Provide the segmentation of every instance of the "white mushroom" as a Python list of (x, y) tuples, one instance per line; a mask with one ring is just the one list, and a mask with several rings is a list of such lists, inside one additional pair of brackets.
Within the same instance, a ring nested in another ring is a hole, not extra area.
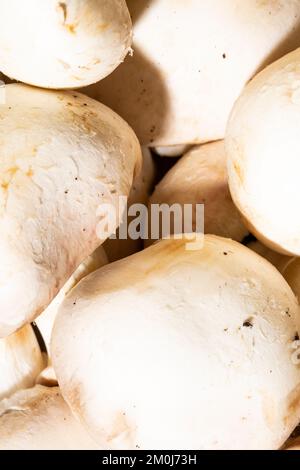
[(233, 198), (251, 230), (265, 245), (282, 253), (300, 255), (300, 218), (296, 216), (300, 206), (300, 195), (298, 182), (300, 133), (300, 95), (299, 90), (300, 48), (265, 69), (248, 84), (234, 107), (228, 127), (226, 142), (226, 150), (228, 154), (229, 184)]
[[(141, 170), (134, 180), (128, 199), (127, 213), (136, 204), (142, 204), (147, 206), (150, 195), (153, 189), (156, 172), (155, 165), (150, 150), (144, 146), (142, 149), (143, 161)], [(103, 246), (110, 262), (113, 262), (133, 254), (139, 251), (143, 248), (143, 242), (140, 238), (134, 239), (129, 236), (128, 230), (132, 221), (134, 220), (135, 216), (128, 215), (126, 221), (122, 224), (122, 228), (117, 230), (116, 238), (110, 238), (106, 240)], [(121, 239), (120, 236), (120, 232), (126, 234), (127, 232), (127, 238)]]
[(109, 77), (88, 89), (87, 93), (108, 105), (126, 119), (136, 132), (142, 144), (153, 147), (203, 143), (224, 138), (227, 120), (234, 102), (249, 79), (264, 66), (300, 45), (299, 25), (300, 15), (300, 0), (196, 0), (128, 0), (128, 6), (134, 24), (133, 57), (128, 56), (124, 63)]
[(97, 102), (75, 92), (58, 92), (41, 90), (23, 85), (7, 85), (6, 90), (6, 103), (0, 106), (0, 151), (1, 155), (0, 174), (0, 253), (1, 257), (0, 278), (0, 337), (8, 335), (24, 324), (31, 321), (44, 310), (80, 263), (98, 247), (118, 227), (117, 217), (108, 223), (106, 236), (99, 228), (101, 217), (105, 219), (118, 209), (120, 195), (129, 194), (135, 169), (140, 163), (140, 147), (135, 135), (127, 124), (111, 110)]
[[(174, 165), (156, 187), (154, 192), (149, 201), (149, 213), (151, 213), (151, 204), (166, 204), (170, 207), (174, 204), (180, 204), (184, 214), (184, 204), (192, 204), (193, 214), (192, 220), (193, 224), (193, 231), (195, 231), (196, 215), (196, 204), (204, 204), (204, 227), (205, 233), (214, 234), (231, 238), (240, 241), (248, 234), (248, 232), (241, 220), (240, 216), (232, 201), (229, 191), (226, 164), (225, 150), (223, 141), (219, 141), (201, 146), (195, 147), (186, 154)], [(162, 235), (163, 228), (160, 222), (160, 235)], [(152, 217), (152, 224), (157, 223)], [(171, 230), (174, 234), (174, 225)]]
[(76, 286), (65, 300), (56, 319), (52, 340), (53, 361), (64, 398), (101, 447), (108, 449), (275, 449), (283, 445), (300, 420), (300, 370), (291, 359), (291, 346), (300, 328), (299, 306), (288, 284), (271, 264), (244, 246), (230, 240), (206, 235), (203, 248), (197, 251), (189, 249), (190, 238), (181, 240), (164, 240), (137, 254), (107, 266), (85, 278)]
[(63, 1), (53, 0), (28, 0), (24, 1), (16, 0), (0, 0), (0, 70), (10, 77), (29, 84), (49, 88), (72, 88), (85, 86), (98, 81), (110, 74), (123, 60), (130, 49), (131, 41), (131, 21), (125, 0), (67, 0)]
[(11, 397), (0, 402), (0, 450), (99, 450), (99, 448), (73, 416), (57, 387), (48, 388), (38, 385), (31, 389), (19, 391)]
[(19, 389), (26, 388), (33, 386), (38, 375), (44, 367), (44, 360), (36, 337), (31, 325), (27, 325), (10, 336), (0, 339), (0, 399), (7, 397)]
[(156, 147), (155, 146), (154, 150), (159, 156), (166, 157), (179, 157), (181, 156), (189, 150), (190, 146), (188, 145), (178, 145), (174, 146)]

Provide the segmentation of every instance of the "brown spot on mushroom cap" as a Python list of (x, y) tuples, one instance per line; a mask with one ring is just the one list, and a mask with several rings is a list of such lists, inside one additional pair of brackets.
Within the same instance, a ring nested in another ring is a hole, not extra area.
[(296, 420), (294, 419), (298, 417), (298, 422), (300, 419), (300, 385), (299, 383), (289, 395), (287, 399), (288, 404), (287, 407), (287, 412), (285, 418), (284, 416), (284, 421), (287, 426), (290, 422)]

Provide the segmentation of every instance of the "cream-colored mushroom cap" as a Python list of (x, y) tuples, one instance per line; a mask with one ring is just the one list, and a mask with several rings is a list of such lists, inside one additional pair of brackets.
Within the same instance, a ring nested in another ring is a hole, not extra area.
[[(75, 92), (57, 92), (38, 89), (22, 85), (9, 85), (5, 87), (6, 103), (0, 106), (0, 151), (1, 155), (0, 172), (0, 251), (1, 258), (0, 277), (0, 337), (8, 335), (24, 324), (32, 320), (44, 310), (81, 262), (95, 250), (105, 240), (98, 237), (103, 235), (98, 229), (101, 216), (108, 215), (115, 207), (118, 214), (119, 195), (129, 194), (136, 166), (140, 164), (140, 146), (134, 133), (122, 119), (106, 107), (95, 101)], [(117, 219), (110, 222), (108, 236), (116, 230), (118, 223)]]
[(42, 354), (34, 332), (31, 325), (27, 325), (15, 333), (5, 338), (0, 339), (0, 400), (10, 395), (20, 389), (31, 387), (33, 386), (38, 375), (45, 366)]
[(190, 240), (164, 240), (137, 254), (107, 266), (85, 278), (71, 292), (64, 302), (57, 317), (52, 338), (53, 363), (63, 395), (75, 414), (92, 434), (100, 446), (112, 449), (276, 449), (283, 445), (300, 420), (300, 369), (293, 363), (291, 346), (300, 329), (300, 317), (299, 306), (288, 284), (271, 264), (244, 246), (230, 240), (212, 236), (205, 236), (203, 250), (191, 250)]
[(285, 264), (285, 265), (282, 270), (282, 273), (288, 283), (292, 289), (299, 301), (300, 303), (300, 258), (294, 258)]
[[(115, 236), (117, 238), (110, 238), (106, 240), (103, 246), (110, 262), (113, 262), (133, 254), (139, 251), (143, 248), (143, 242), (141, 238), (135, 239), (131, 238), (129, 233), (130, 225), (140, 214), (137, 209), (136, 204), (141, 204), (147, 207), (148, 201), (153, 189), (156, 172), (156, 167), (150, 151), (147, 147), (143, 147), (142, 152), (143, 160), (140, 172), (136, 175), (128, 198), (127, 207), (127, 218), (123, 223), (121, 228), (117, 232)], [(147, 215), (143, 219), (145, 224), (147, 221)], [(122, 239), (123, 233), (127, 238)]]
[(300, 144), (300, 100), (299, 87), (300, 49), (298, 49), (267, 68), (253, 79), (246, 87), (233, 109), (227, 132), (226, 147), (228, 158), (229, 182), (232, 195), (235, 202), (251, 229), (262, 242), (271, 248), (286, 254), (300, 255), (300, 218), (296, 216), (300, 206), (300, 195), (297, 176), (299, 169), (298, 149)]
[(70, 410), (62, 397), (58, 387), (49, 388), (38, 385), (31, 389), (19, 391), (11, 397), (0, 402), (0, 450), (99, 450), (99, 448), (73, 416)]
[[(171, 208), (175, 203), (180, 205), (184, 214), (184, 204), (192, 204), (193, 215), (192, 219), (194, 232), (196, 227), (196, 204), (204, 204), (204, 232), (227, 237), (240, 241), (249, 233), (244, 225), (239, 214), (232, 201), (229, 190), (228, 185), (225, 150), (223, 141), (219, 141), (194, 148), (184, 155), (169, 171), (156, 187), (154, 192), (149, 201), (149, 213), (151, 213), (151, 204), (166, 204)], [(189, 212), (186, 212), (185, 221), (190, 221)], [(164, 228), (160, 220), (160, 236)], [(152, 217), (152, 224), (158, 223)]]
[(226, 125), (232, 107), (243, 87), (258, 70), (300, 45), (299, 25), (300, 15), (300, 0), (154, 0), (128, 0), (128, 6), (133, 22), (133, 56), (127, 58), (114, 73), (99, 83), (91, 86), (87, 93), (108, 105), (126, 119), (136, 132), (142, 144), (153, 147), (203, 143), (224, 138)]
[(131, 42), (131, 21), (125, 0), (67, 0), (63, 1), (51, 0), (14, 0), (8, 1), (0, 0), (0, 70), (10, 77), (29, 84), (47, 88), (72, 88), (85, 86), (97, 82), (111, 73), (123, 60), (130, 48)]
[(282, 273), (286, 265), (290, 262), (292, 258), (288, 256), (286, 256), (273, 250), (272, 250), (264, 245), (258, 241), (252, 241), (254, 242), (250, 242), (247, 246), (258, 254), (262, 256), (266, 259), (272, 264)]

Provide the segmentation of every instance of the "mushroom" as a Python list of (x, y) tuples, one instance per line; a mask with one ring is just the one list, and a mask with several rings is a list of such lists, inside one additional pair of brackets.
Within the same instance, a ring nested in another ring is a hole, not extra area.
[(233, 199), (243, 216), (248, 226), (261, 242), (278, 252), (289, 255), (300, 255), (300, 218), (294, 215), (299, 213), (300, 195), (297, 175), (299, 165), (298, 150), (300, 143), (299, 127), (300, 123), (300, 96), (298, 84), (298, 73), (300, 66), (300, 49), (297, 49), (265, 69), (249, 83), (234, 106), (227, 130), (226, 149), (228, 157), (229, 184)]
[(300, 449), (300, 436), (298, 437), (293, 439), (289, 439), (286, 444), (283, 450), (294, 451), (299, 451)]
[(190, 233), (181, 239), (163, 240), (143, 251), (125, 259), (109, 265), (89, 275), (71, 291), (63, 303), (57, 316), (52, 338), (53, 363), (63, 395), (70, 407), (101, 447), (108, 449), (275, 449), (281, 447), (298, 423), (300, 416), (300, 370), (291, 359), (295, 331), (300, 331), (300, 312), (294, 294), (279, 272), (267, 261), (237, 242), (210, 235), (205, 236), (202, 250), (191, 250), (193, 241)]
[(247, 246), (258, 254), (262, 256), (266, 259), (272, 264), (281, 272), (282, 272), (285, 267), (290, 261), (292, 258), (290, 257), (274, 251), (264, 245), (258, 241), (251, 241)]
[(82, 261), (94, 251), (118, 226), (119, 195), (129, 194), (135, 169), (140, 165), (141, 152), (136, 136), (130, 128), (120, 117), (103, 105), (79, 93), (46, 91), (23, 85), (12, 84), (5, 87), (6, 103), (0, 106), (0, 151), (1, 155), (0, 172), (0, 252), (1, 256), (0, 279), (0, 337), (7, 336), (39, 315), (48, 305)]
[[(135, 204), (141, 204), (147, 206), (150, 195), (153, 189), (156, 172), (155, 164), (149, 149), (145, 147), (142, 148), (143, 161), (141, 171), (136, 177), (134, 181), (128, 198), (127, 211), (133, 210)], [(110, 262), (113, 262), (140, 251), (143, 247), (142, 238), (134, 239), (129, 236), (128, 229), (135, 216), (127, 214), (126, 222), (123, 222), (120, 229), (118, 229), (115, 238), (110, 238), (105, 241), (104, 247)], [(124, 239), (120, 238), (120, 233), (123, 234), (127, 236)], [(147, 221), (146, 217), (145, 224)]]
[(188, 145), (175, 145), (177, 146), (173, 146), (155, 147), (154, 149), (155, 153), (162, 157), (179, 157), (186, 153), (189, 150), (190, 146)]
[[(204, 226), (205, 233), (214, 234), (231, 238), (240, 241), (248, 234), (239, 214), (232, 201), (228, 186), (224, 141), (221, 141), (195, 147), (185, 154), (169, 171), (156, 187), (154, 192), (149, 201), (149, 211), (151, 215), (151, 204), (167, 204), (170, 208), (175, 204), (180, 204), (182, 212), (185, 216), (185, 223), (189, 215), (184, 212), (184, 204), (192, 204), (192, 213), (193, 231), (196, 227), (196, 204), (203, 204), (205, 217)], [(159, 229), (160, 235), (167, 236), (160, 220), (160, 225)], [(156, 222), (152, 216), (151, 221), (153, 225), (158, 224), (158, 219)], [(177, 231), (173, 224), (171, 228), (171, 234)]]
[(2, 72), (12, 78), (29, 84), (47, 88), (73, 88), (85, 86), (97, 82), (111, 73), (124, 59), (130, 48), (132, 38), (131, 21), (125, 0), (67, 0), (63, 1), (51, 0), (12, 0), (8, 2), (4, 0), (0, 0), (0, 67)]
[(1, 450), (99, 450), (99, 448), (73, 416), (70, 410), (62, 397), (58, 387), (49, 388), (38, 385), (33, 388), (19, 391), (11, 397), (0, 402), (0, 446)]
[(128, 7), (132, 17), (134, 36), (133, 44), (134, 54), (127, 57), (124, 63), (109, 77), (87, 89), (87, 94), (108, 105), (126, 119), (136, 132), (142, 144), (153, 147), (203, 143), (224, 138), (226, 125), (232, 107), (243, 87), (258, 70), (300, 45), (299, 32), (300, 2), (293, 0), (241, 0), (193, 0), (183, 1), (161, 0), (128, 0)]
[(20, 330), (8, 337), (0, 339), (0, 400), (9, 396), (16, 391), (23, 388), (27, 388), (33, 386), (38, 375), (44, 367), (44, 360), (36, 337), (31, 325), (26, 325)]
[(292, 258), (286, 263), (282, 269), (282, 275), (283, 275), (295, 294), (298, 299), (299, 303), (300, 301), (300, 258)]

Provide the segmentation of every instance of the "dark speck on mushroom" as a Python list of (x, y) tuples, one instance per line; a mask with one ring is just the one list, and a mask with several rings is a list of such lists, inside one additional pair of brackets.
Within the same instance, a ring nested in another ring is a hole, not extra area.
[(249, 328), (253, 328), (253, 321), (250, 317), (250, 319), (248, 319), (243, 323), (243, 327)]

